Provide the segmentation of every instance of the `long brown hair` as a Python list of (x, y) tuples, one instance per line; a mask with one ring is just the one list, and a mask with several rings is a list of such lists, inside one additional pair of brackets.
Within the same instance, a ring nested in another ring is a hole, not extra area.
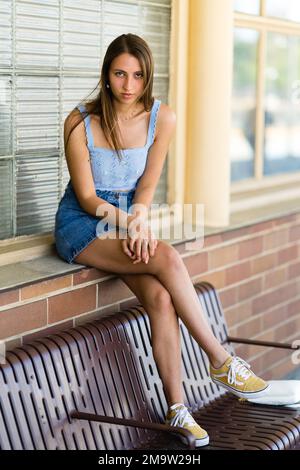
[(109, 82), (109, 71), (111, 63), (116, 57), (123, 53), (128, 53), (136, 57), (139, 61), (142, 71), (144, 79), (144, 88), (143, 93), (138, 102), (143, 102), (144, 108), (147, 112), (151, 110), (154, 102), (154, 97), (152, 97), (153, 86), (154, 66), (153, 56), (149, 47), (144, 39), (132, 33), (120, 35), (112, 41), (108, 47), (104, 57), (101, 72), (100, 79), (97, 85), (91, 93), (99, 86), (100, 89), (98, 95), (92, 100), (80, 103), (88, 106), (88, 110), (84, 113), (69, 133), (65, 147), (66, 151), (70, 136), (75, 127), (89, 114), (93, 114), (99, 116), (102, 130), (108, 142), (117, 153), (120, 160), (121, 143), (118, 134), (118, 129), (117, 117), (113, 102), (113, 95), (110, 88), (105, 87)]

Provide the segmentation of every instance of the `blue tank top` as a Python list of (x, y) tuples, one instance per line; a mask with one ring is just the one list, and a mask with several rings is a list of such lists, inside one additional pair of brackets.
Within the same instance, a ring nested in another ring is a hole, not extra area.
[[(161, 102), (160, 100), (155, 99), (151, 110), (146, 145), (143, 147), (137, 147), (125, 149), (121, 149), (121, 158), (120, 160), (115, 150), (101, 147), (95, 147), (92, 134), (91, 127), (90, 115), (87, 115), (84, 119), (87, 141), (90, 157), (91, 168), (96, 190), (132, 190), (136, 188), (139, 179), (143, 174), (146, 164), (149, 147), (153, 144), (158, 113)], [(86, 107), (82, 104), (76, 106), (82, 113), (86, 111)]]

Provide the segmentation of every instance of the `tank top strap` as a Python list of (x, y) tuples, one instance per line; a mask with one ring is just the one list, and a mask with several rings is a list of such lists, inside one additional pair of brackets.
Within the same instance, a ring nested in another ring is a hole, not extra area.
[[(89, 114), (84, 117), (84, 121), (86, 133), (87, 141), (89, 147), (93, 148), (94, 147), (93, 134), (92, 136), (91, 125), (90, 116)], [(87, 111), (85, 106), (84, 104), (80, 104), (76, 106), (83, 115), (84, 116)]]
[(156, 125), (158, 114), (159, 109), (161, 102), (161, 100), (155, 99), (151, 112), (150, 119), (149, 129), (148, 138), (148, 143), (150, 147), (153, 144), (154, 140)]

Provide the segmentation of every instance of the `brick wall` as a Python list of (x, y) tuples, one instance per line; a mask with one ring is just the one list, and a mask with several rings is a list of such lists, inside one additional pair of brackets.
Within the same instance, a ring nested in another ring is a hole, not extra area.
[[(235, 336), (282, 342), (290, 342), (300, 338), (300, 213), (283, 217), (206, 237), (204, 247), (199, 253), (185, 251), (185, 243), (176, 246), (184, 261), (193, 282), (204, 280), (211, 282), (218, 290), (225, 314), (231, 336)], [(112, 312), (137, 303), (137, 299), (121, 279), (93, 268), (84, 268), (79, 272), (8, 291), (0, 294), (0, 339), (6, 341), (7, 349), (11, 349), (38, 336), (44, 335), (88, 321), (108, 312)], [(281, 377), (297, 367), (291, 360), (291, 351), (250, 345), (236, 345), (236, 353), (250, 362), (254, 370), (268, 379)]]

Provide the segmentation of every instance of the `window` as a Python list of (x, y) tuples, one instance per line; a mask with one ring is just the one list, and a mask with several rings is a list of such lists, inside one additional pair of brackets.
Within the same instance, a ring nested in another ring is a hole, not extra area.
[(265, 6), (266, 10), (266, 15), (272, 17), (290, 20), (296, 22), (300, 22), (300, 4), (299, 0), (265, 0), (266, 2)]
[(233, 124), (232, 128), (231, 151), (231, 175), (232, 181), (253, 177), (254, 173), (255, 137), (256, 96), (257, 62), (257, 53), (258, 35), (257, 31), (240, 28), (236, 28), (235, 32), (234, 47), (234, 59), (233, 81), (234, 93), (232, 101), (232, 120)]
[(260, 2), (260, 0), (234, 0), (234, 9), (239, 12), (250, 14), (257, 15), (259, 14)]
[(266, 56), (265, 85), (265, 131), (264, 154), (264, 174), (268, 175), (296, 171), (300, 171), (300, 112), (299, 103), (294, 94), (293, 84), (297, 84), (297, 78), (299, 78), (300, 64), (300, 37), (288, 36), (283, 34), (273, 33), (267, 33)]
[[(116, 37), (123, 33), (133, 32), (143, 37), (152, 48), (155, 64), (154, 95), (164, 102), (168, 102), (169, 74), (169, 56), (171, 0), (161, 0), (157, 2), (137, 0), (87, 0), (83, 3), (70, 0), (30, 0), (1, 0), (0, 19), (1, 34), (0, 51), (0, 177), (1, 187), (0, 210), (1, 215), (0, 230), (0, 240), (22, 235), (49, 233), (53, 231), (55, 211), (69, 178), (63, 147), (63, 123), (70, 110), (83, 99), (93, 97), (98, 90), (91, 94), (97, 84), (103, 57), (108, 44)], [(155, 203), (166, 202), (167, 180), (167, 160), (155, 196)]]
[[(298, 175), (300, 180), (300, 146), (299, 142), (300, 116), (299, 104), (300, 100), (300, 27), (287, 18), (297, 20), (300, 2), (284, 2), (272, 0), (261, 0), (261, 2), (235, 1), (234, 5), (237, 12), (235, 16), (232, 110), (231, 167), (231, 182), (247, 179), (257, 181), (273, 175)], [(240, 16), (239, 12), (253, 14)], [(278, 17), (275, 23), (271, 15)], [(253, 15), (261, 10), (259, 17)]]

